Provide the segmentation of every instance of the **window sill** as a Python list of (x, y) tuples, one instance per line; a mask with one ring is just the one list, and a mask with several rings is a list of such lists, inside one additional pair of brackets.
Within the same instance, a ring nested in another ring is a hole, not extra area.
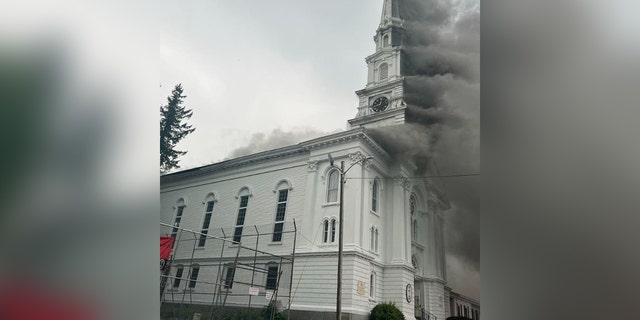
[(378, 212), (371, 210), (370, 209), (370, 213), (378, 217), (380, 217), (380, 214)]
[(280, 241), (281, 242), (271, 242), (266, 245), (270, 246), (280, 246), (284, 244)]
[(368, 250), (369, 253), (375, 256), (379, 256), (379, 252), (374, 251), (372, 250)]
[(338, 244), (336, 243), (321, 243), (317, 245), (318, 247), (325, 248), (337, 247)]
[(206, 248), (203, 246), (201, 247), (196, 247), (195, 250), (203, 250)]
[(412, 240), (412, 245), (413, 245), (419, 248), (424, 250), (424, 246), (416, 241), (417, 240)]
[(330, 203), (323, 203), (321, 206), (321, 207), (325, 208), (323, 207), (339, 206), (340, 203), (338, 202), (332, 202)]

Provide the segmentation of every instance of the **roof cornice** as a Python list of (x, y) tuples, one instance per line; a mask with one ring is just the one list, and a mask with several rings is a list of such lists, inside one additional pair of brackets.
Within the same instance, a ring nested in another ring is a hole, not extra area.
[(364, 128), (357, 128), (350, 130), (341, 132), (318, 138), (302, 142), (295, 145), (274, 149), (257, 153), (203, 166), (163, 175), (161, 175), (161, 183), (174, 181), (235, 168), (261, 163), (302, 154), (307, 154), (312, 150), (360, 139), (364, 142), (386, 160), (390, 159), (389, 154), (376, 142), (367, 134)]

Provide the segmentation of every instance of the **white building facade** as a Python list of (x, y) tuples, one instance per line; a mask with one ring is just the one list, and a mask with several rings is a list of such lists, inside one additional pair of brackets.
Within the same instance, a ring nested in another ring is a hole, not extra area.
[[(397, 0), (385, 0), (381, 21), (375, 36), (376, 52), (366, 59), (369, 70), (367, 86), (358, 92), (359, 104), (356, 117), (350, 121), (350, 130), (289, 146), (161, 176), (161, 223), (199, 232), (202, 238), (194, 239), (193, 246), (178, 246), (174, 251), (169, 280), (163, 294), (163, 300), (188, 293), (188, 303), (207, 305), (222, 302), (220, 292), (225, 291), (225, 306), (263, 306), (276, 290), (282, 299), (274, 299), (282, 309), (289, 309), (292, 319), (327, 319), (335, 316), (337, 280), (338, 232), (340, 222), (344, 229), (342, 309), (344, 319), (366, 319), (372, 308), (380, 302), (393, 302), (408, 319), (444, 319), (450, 315), (450, 291), (446, 286), (443, 221), (450, 204), (428, 178), (415, 177), (416, 162), (395, 159), (367, 133), (367, 128), (404, 124), (406, 105), (403, 100), (402, 55), (402, 23)], [(239, 246), (250, 245), (263, 252), (273, 254), (274, 258), (239, 254)], [(351, 169), (346, 173), (344, 186), (339, 183), (339, 172), (336, 168), (342, 162)], [(340, 188), (344, 188), (344, 221), (339, 221)], [(248, 238), (252, 228), (267, 230), (268, 236)], [(262, 272), (237, 267), (233, 261), (242, 261), (259, 268)], [(161, 235), (176, 234), (177, 228), (161, 227)], [(246, 295), (251, 286), (259, 292), (255, 298)], [(275, 256), (295, 257), (294, 261), (281, 262)], [(228, 242), (212, 241), (213, 237), (226, 238)], [(294, 219), (296, 233), (278, 234), (292, 231)], [(335, 165), (330, 164), (329, 153)]]

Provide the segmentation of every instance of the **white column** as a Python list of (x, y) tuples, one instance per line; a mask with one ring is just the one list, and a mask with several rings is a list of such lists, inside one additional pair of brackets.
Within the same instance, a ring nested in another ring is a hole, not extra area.
[(393, 193), (392, 224), (391, 234), (392, 244), (391, 263), (404, 264), (407, 260), (407, 232), (408, 230), (406, 214), (406, 206), (407, 197), (405, 188), (408, 182), (405, 177), (394, 178)]

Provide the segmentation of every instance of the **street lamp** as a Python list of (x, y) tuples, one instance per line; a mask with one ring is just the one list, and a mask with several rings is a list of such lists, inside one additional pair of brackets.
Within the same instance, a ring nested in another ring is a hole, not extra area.
[(339, 240), (338, 263), (337, 293), (336, 316), (336, 320), (341, 320), (341, 300), (342, 278), (342, 266), (343, 244), (343, 220), (344, 216), (343, 209), (343, 201), (345, 178), (346, 173), (356, 164), (363, 164), (367, 161), (373, 159), (373, 157), (363, 157), (355, 161), (345, 170), (344, 167), (344, 161), (340, 161), (340, 167), (336, 167), (334, 164), (334, 159), (329, 152), (328, 157), (331, 167), (334, 167), (340, 171), (340, 185), (339, 218)]

